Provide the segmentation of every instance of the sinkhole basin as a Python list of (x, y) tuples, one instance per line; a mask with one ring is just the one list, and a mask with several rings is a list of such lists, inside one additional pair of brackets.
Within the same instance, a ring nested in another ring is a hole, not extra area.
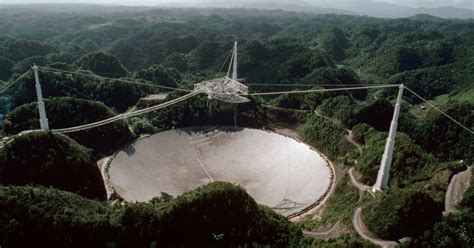
[(109, 184), (114, 188), (115, 192), (125, 200), (131, 202), (146, 202), (164, 192), (176, 196), (213, 181), (224, 181), (234, 183), (241, 186), (260, 204), (266, 205), (282, 215), (289, 216), (297, 214), (310, 208), (319, 202), (328, 192), (332, 182), (332, 171), (328, 162), (317, 152), (307, 145), (294, 139), (270, 131), (246, 128), (205, 126), (177, 129), (161, 132), (145, 138), (140, 139), (128, 145), (117, 153), (110, 165), (108, 171)]

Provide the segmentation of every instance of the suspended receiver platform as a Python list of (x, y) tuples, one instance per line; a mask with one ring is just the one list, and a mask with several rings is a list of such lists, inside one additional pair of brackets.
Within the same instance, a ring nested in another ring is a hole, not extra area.
[(250, 100), (247, 98), (240, 95), (248, 95), (248, 87), (243, 84), (236, 81), (228, 77), (221, 77), (198, 83), (194, 85), (194, 90), (207, 94), (209, 98), (231, 103), (242, 103), (247, 102)]

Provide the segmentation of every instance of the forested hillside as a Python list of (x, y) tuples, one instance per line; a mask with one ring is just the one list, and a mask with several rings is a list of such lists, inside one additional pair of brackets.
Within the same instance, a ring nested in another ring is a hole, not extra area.
[[(423, 101), (406, 89), (403, 98), (389, 185), (390, 189), (374, 199), (366, 194), (361, 197), (349, 185), (346, 174), (340, 178), (325, 214), (303, 223), (316, 228), (338, 220), (349, 227), (354, 206), (363, 206), (363, 218), (369, 229), (382, 238), (397, 239), (408, 236), (413, 239), (406, 246), (472, 247), (474, 234), (472, 200), (473, 184), (467, 192), (458, 212), (445, 216), (441, 214), (448, 184), (454, 174), (465, 169), (474, 162), (474, 113), (474, 20), (440, 19), (425, 15), (394, 19), (243, 9), (171, 9), (115, 8), (75, 12), (6, 6), (0, 9), (0, 100), (1, 136), (12, 142), (7, 144), (0, 143), (0, 204), (5, 211), (0, 212), (0, 246), (11, 247), (38, 245), (35, 241), (60, 247), (78, 247), (87, 244), (111, 247), (211, 246), (226, 247), (267, 245), (271, 247), (306, 246), (329, 247), (346, 246), (369, 247), (350, 227), (341, 238), (327, 241), (303, 238), (296, 226), (266, 207), (258, 206), (241, 188), (222, 183), (215, 183), (171, 200), (165, 196), (146, 203), (121, 205), (102, 202), (104, 193), (94, 161), (141, 135), (181, 127), (203, 125), (234, 125), (234, 109), (239, 126), (266, 128), (275, 126), (268, 114), (268, 106), (303, 111), (289, 116), (290, 122), (284, 124), (299, 131), (304, 141), (324, 153), (336, 164), (338, 172), (354, 167), (363, 182), (371, 185), (375, 182), (393, 112), (397, 88), (265, 96), (251, 96), (248, 103), (237, 105), (212, 100), (200, 95), (168, 108), (116, 122), (96, 129), (63, 135), (20, 132), (39, 128), (33, 72), (29, 71), (33, 64), (40, 66), (40, 78), (50, 125), (53, 129), (82, 125), (150, 106), (182, 96), (183, 92), (170, 91), (169, 87), (191, 90), (194, 83), (224, 75), (234, 41), (239, 43), (239, 80), (248, 85), (251, 92), (333, 88), (343, 86), (403, 84), (427, 100)], [(456, 123), (436, 110), (433, 105), (460, 122)], [(349, 131), (359, 146), (354, 146), (348, 137)], [(65, 184), (58, 175), (74, 179)], [(21, 173), (19, 168), (27, 168), (28, 173)], [(100, 200), (84, 199), (79, 195)]]
[(161, 247), (189, 247), (193, 246), (208, 247), (270, 246), (275, 247), (296, 247), (301, 237), (301, 232), (284, 218), (265, 207), (259, 206), (242, 188), (226, 183), (213, 183), (174, 199), (168, 197), (154, 198), (149, 204), (138, 203), (111, 205), (86, 199), (77, 195), (51, 188), (20, 186), (0, 186), (0, 206), (4, 209), (9, 209), (8, 213), (3, 211), (0, 215), (0, 242), (7, 247), (18, 247), (44, 245), (55, 247), (82, 247), (86, 246), (103, 247)]

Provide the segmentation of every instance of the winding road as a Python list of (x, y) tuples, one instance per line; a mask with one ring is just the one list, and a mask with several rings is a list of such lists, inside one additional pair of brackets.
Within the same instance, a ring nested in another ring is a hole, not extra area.
[(349, 133), (348, 134), (346, 137), (347, 141), (348, 141), (355, 146), (356, 146), (359, 151), (363, 151), (362, 150), (364, 146), (356, 141), (355, 142), (354, 137), (352, 131), (352, 130), (347, 129), (345, 130)]
[(314, 113), (318, 116), (326, 119), (330, 121), (335, 125), (342, 127), (347, 132), (346, 139), (346, 140), (352, 144), (360, 151), (362, 151), (363, 147), (364, 147), (363, 144), (361, 144), (354, 140), (352, 130), (344, 128), (342, 125), (333, 119), (322, 114), (316, 110), (314, 110)]
[(383, 240), (375, 237), (367, 228), (363, 223), (361, 214), (362, 212), (362, 207), (357, 207), (354, 213), (353, 220), (353, 225), (356, 231), (362, 238), (382, 247), (394, 247), (398, 245), (398, 243), (393, 241)]
[(347, 228), (341, 221), (337, 221), (328, 228), (326, 230), (316, 231), (307, 231), (303, 230), (303, 236), (306, 237), (325, 239), (337, 238), (338, 237), (347, 230)]
[[(453, 176), (450, 182), (446, 193), (445, 204), (445, 214), (453, 213), (457, 211), (457, 207), (462, 199), (463, 195), (470, 185), (472, 174), (472, 165), (466, 170), (461, 172)], [(354, 212), (352, 223), (357, 233), (364, 239), (376, 245), (383, 247), (397, 247), (400, 243), (393, 241), (378, 238), (364, 225), (362, 218), (362, 207), (357, 207)], [(335, 238), (339, 236), (344, 228), (339, 221), (338, 221), (325, 230), (319, 231), (307, 231), (303, 230), (303, 235), (306, 237), (318, 238), (322, 239)], [(361, 194), (366, 191), (372, 194), (371, 187), (360, 182), (359, 182), (354, 174), (354, 169), (353, 167), (348, 170), (351, 183), (354, 187), (358, 188)], [(360, 152), (365, 146), (355, 141), (353, 135), (352, 130), (345, 129), (348, 134), (346, 137), (347, 141), (354, 145)], [(322, 114), (315, 110), (315, 114), (332, 122), (337, 125), (341, 125), (334, 120)], [(266, 106), (266, 107), (278, 109), (284, 109), (279, 107)]]
[(354, 167), (351, 167), (348, 172), (352, 185), (359, 189), (361, 191), (370, 191), (371, 187), (360, 182), (355, 178), (354, 173)]

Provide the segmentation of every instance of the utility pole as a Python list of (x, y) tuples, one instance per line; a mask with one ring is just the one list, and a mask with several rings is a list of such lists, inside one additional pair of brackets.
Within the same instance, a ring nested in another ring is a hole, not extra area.
[(391, 124), (389, 132), (389, 135), (387, 139), (385, 148), (378, 173), (376, 182), (372, 189), (373, 192), (381, 191), (387, 188), (388, 184), (390, 169), (392, 161), (392, 158), (395, 141), (396, 132), (398, 123), (398, 119), (400, 110), (404, 86), (402, 83), (400, 86)]
[(37, 95), (37, 102), (40, 118), (40, 125), (41, 129), (45, 131), (49, 131), (49, 126), (44, 104), (41, 87), (39, 79), (38, 71), (38, 67), (34, 64), (33, 68), (34, 72), (36, 93)]
[(238, 66), (237, 61), (237, 41), (234, 42), (233, 60), (233, 73), (232, 78), (235, 82), (236, 81), (238, 80), (237, 73), (237, 64)]

